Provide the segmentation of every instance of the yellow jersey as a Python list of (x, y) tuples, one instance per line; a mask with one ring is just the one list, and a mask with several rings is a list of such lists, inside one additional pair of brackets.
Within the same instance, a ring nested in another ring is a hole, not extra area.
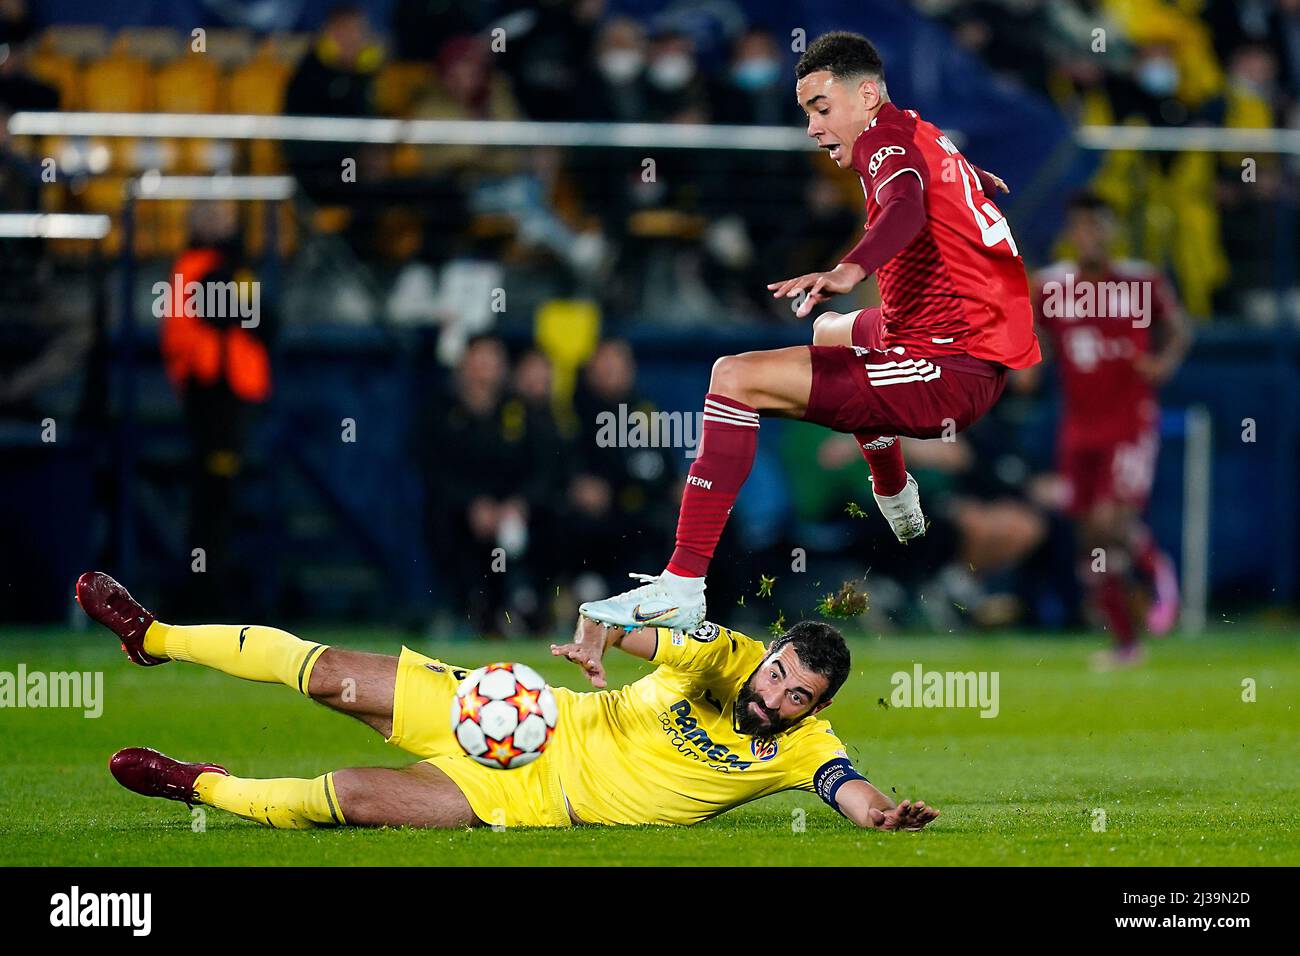
[(619, 690), (583, 693), (555, 687), (559, 710), (557, 733), (547, 750), (569, 804), (581, 821), (599, 824), (695, 824), (753, 800), (791, 788), (817, 792), (834, 807), (833, 792), (848, 779), (861, 778), (849, 762), (843, 745), (826, 720), (810, 716), (772, 738), (749, 737), (735, 731), (733, 710), (737, 691), (766, 657), (765, 645), (737, 632), (707, 622), (690, 635), (658, 628), (654, 672)]

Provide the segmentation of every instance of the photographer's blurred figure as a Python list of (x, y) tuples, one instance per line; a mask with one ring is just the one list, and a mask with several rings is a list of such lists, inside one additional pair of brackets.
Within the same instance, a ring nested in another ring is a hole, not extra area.
[(255, 409), (269, 398), (273, 384), (267, 344), (273, 325), (243, 251), (237, 207), (231, 201), (196, 203), (191, 212), (191, 241), (168, 272), (168, 302), (162, 312), (160, 349), (166, 372), (180, 400), (191, 447), (190, 550), (202, 547), (205, 571), (187, 575), (187, 609), (195, 613), (224, 614), (224, 598), (238, 589), (241, 572), (231, 552), (232, 533), (236, 525), (236, 486), (244, 469), (248, 431)]

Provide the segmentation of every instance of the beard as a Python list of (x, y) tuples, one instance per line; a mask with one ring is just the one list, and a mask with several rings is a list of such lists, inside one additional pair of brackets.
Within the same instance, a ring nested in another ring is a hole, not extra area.
[[(787, 729), (798, 721), (782, 719), (779, 713), (769, 710), (764, 704), (761, 698), (752, 688), (754, 675), (751, 675), (737, 692), (734, 711), (734, 726), (738, 733), (754, 737), (773, 737)], [(750, 706), (752, 704), (759, 708), (767, 719), (766, 721), (759, 717)]]

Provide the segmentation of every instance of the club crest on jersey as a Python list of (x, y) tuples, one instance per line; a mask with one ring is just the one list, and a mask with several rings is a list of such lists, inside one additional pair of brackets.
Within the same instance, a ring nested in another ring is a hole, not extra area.
[(756, 758), (761, 761), (766, 761), (775, 757), (778, 750), (778, 745), (776, 740), (771, 738), (753, 738), (751, 742), (751, 751)]
[(694, 640), (707, 643), (715, 640), (718, 634), (718, 626), (710, 622), (704, 622), (694, 631), (690, 635)]
[(903, 147), (894, 145), (883, 146), (871, 158), (868, 166), (869, 174), (874, 177), (878, 171), (880, 166), (886, 158), (892, 155), (905, 155), (905, 151)]

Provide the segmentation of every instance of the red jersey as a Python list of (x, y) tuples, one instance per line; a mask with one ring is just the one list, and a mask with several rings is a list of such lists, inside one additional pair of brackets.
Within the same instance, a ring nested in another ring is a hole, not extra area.
[(1035, 274), (1034, 307), (1040, 328), (1048, 335), (1059, 370), (1063, 401), (1060, 443), (1068, 447), (1100, 447), (1133, 440), (1157, 426), (1158, 410), (1154, 390), (1135, 365), (1138, 357), (1152, 352), (1152, 329), (1167, 319), (1176, 305), (1171, 291), (1159, 272), (1143, 262), (1122, 261), (1111, 263), (1102, 276), (1082, 278), (1073, 262), (1059, 262)]
[(886, 103), (853, 145), (853, 168), (860, 174), (866, 199), (867, 229), (881, 216), (876, 196), (881, 188), (898, 175), (916, 175), (922, 183), (927, 219), (920, 233), (905, 249), (877, 270), (886, 347), (903, 346), (916, 356), (969, 355), (1012, 368), (1025, 368), (1040, 361), (1025, 270), (1006, 219), (981, 189), (979, 177), (947, 137), (912, 111)]

